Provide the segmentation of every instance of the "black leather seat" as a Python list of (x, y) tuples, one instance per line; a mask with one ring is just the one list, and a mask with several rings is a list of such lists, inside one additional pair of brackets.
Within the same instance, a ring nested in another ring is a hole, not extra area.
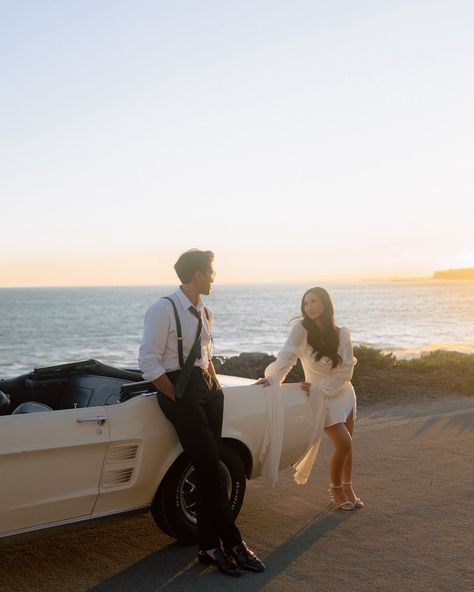
[(22, 403), (16, 407), (12, 414), (19, 414), (41, 412), (48, 411), (52, 411), (52, 408), (45, 404), (31, 401), (26, 402)]
[(109, 405), (119, 403), (120, 389), (123, 384), (130, 382), (120, 378), (116, 378), (94, 375), (76, 375), (71, 378), (60, 399), (57, 406), (58, 409), (82, 408)]

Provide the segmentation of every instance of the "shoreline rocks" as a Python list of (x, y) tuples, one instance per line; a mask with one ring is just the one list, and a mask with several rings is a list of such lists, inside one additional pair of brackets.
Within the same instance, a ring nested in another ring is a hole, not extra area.
[(226, 375), (239, 376), (246, 378), (253, 378), (257, 379), (263, 377), (265, 368), (275, 360), (275, 356), (270, 355), (262, 352), (246, 352), (238, 355), (229, 357), (223, 356), (214, 356), (213, 363), (217, 373)]
[[(354, 346), (354, 354), (358, 361), (354, 369), (354, 375), (351, 381), (356, 391), (358, 401), (363, 404), (385, 402), (415, 401), (428, 398), (432, 399), (447, 395), (474, 395), (474, 354), (466, 354), (458, 352), (437, 350), (423, 357), (409, 360), (400, 360), (390, 353), (384, 353), (377, 349), (364, 346)], [(275, 356), (262, 352), (246, 352), (236, 356), (214, 356), (213, 361), (217, 374), (245, 377), (256, 380), (264, 376), (265, 368), (275, 360)], [(300, 360), (290, 371), (284, 382), (301, 382), (305, 379)]]
[[(276, 359), (275, 356), (262, 352), (245, 352), (235, 356), (228, 357), (224, 356), (214, 356), (213, 363), (217, 373), (220, 374), (234, 376), (239, 376), (256, 380), (263, 377), (265, 368)], [(299, 382), (304, 380), (303, 370), (299, 359), (296, 365), (289, 372), (285, 382)]]

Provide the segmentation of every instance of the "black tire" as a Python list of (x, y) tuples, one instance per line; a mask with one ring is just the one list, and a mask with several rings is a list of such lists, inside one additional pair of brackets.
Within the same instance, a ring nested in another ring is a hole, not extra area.
[[(195, 508), (195, 487), (193, 478), (194, 469), (183, 453), (171, 467), (162, 481), (151, 507), (151, 512), (156, 523), (160, 529), (170, 536), (185, 544), (193, 544), (197, 542), (197, 530)], [(234, 519), (238, 516), (244, 499), (246, 487), (246, 477), (243, 462), (237, 451), (229, 445), (223, 444), (221, 454), (221, 467), (225, 474), (230, 502)]]

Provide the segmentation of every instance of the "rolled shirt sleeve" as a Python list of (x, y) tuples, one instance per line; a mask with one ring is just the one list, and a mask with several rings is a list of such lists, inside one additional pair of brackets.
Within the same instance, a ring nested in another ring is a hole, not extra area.
[(139, 349), (139, 356), (138, 361), (139, 367), (143, 374), (144, 379), (152, 381), (157, 379), (166, 372), (162, 362), (164, 353), (167, 343), (171, 320), (169, 308), (161, 301), (157, 301), (149, 307), (145, 314), (144, 323), (143, 339)]

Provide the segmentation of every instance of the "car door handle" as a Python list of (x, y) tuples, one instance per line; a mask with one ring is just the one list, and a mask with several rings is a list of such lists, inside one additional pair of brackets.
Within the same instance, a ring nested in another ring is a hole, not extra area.
[(92, 423), (96, 422), (100, 425), (102, 425), (106, 422), (108, 418), (105, 416), (95, 416), (97, 417), (83, 418), (78, 418), (76, 421), (79, 423)]

